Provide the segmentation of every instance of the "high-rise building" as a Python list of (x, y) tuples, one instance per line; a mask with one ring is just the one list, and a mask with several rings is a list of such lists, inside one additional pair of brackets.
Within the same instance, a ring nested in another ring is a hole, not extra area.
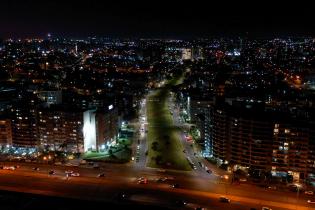
[(0, 145), (11, 145), (12, 143), (12, 135), (11, 124), (11, 120), (9, 119), (0, 119)]
[(22, 147), (34, 147), (38, 146), (37, 129), (37, 103), (36, 99), (33, 94), (26, 94), (25, 97), (22, 93), (18, 95), (22, 98), (16, 101), (15, 105), (11, 108), (11, 112), (12, 136), (12, 142), (13, 146)]
[(38, 94), (39, 99), (41, 99), (45, 104), (45, 105), (49, 107), (50, 105), (55, 104), (61, 104), (62, 102), (62, 91), (60, 90), (56, 90), (52, 91), (40, 91)]
[(201, 98), (194, 98), (192, 99), (191, 100), (190, 107), (191, 123), (195, 124), (197, 128), (200, 132), (200, 138), (202, 143), (203, 151), (203, 156), (208, 157), (212, 155), (212, 125), (211, 120), (213, 101), (211, 100), (204, 100)]
[(309, 152), (310, 134), (308, 126), (299, 126), (298, 123), (276, 121), (278, 122), (274, 124), (273, 136), (272, 165), (272, 172), (276, 174), (286, 173), (290, 173), (293, 177), (293, 181), (297, 181), (301, 178), (304, 179), (307, 172), (307, 164)]
[(63, 107), (54, 106), (50, 108), (43, 108), (38, 111), (38, 121), (37, 125), (38, 129), (38, 136), (40, 149), (55, 150), (65, 151), (72, 152), (83, 152), (83, 134), (82, 130), (83, 126), (83, 110), (71, 109)]
[(270, 172), (275, 176), (283, 176), (292, 175), (294, 181), (298, 181), (301, 179), (305, 179), (315, 173), (315, 165), (314, 156), (315, 152), (314, 141), (314, 123), (313, 121), (284, 117), (280, 112), (252, 111), (250, 108), (244, 109), (237, 108), (231, 105), (227, 105), (222, 107), (214, 106), (211, 118), (212, 125), (213, 155), (220, 163), (228, 164), (236, 169), (255, 170)]
[(98, 151), (104, 149), (112, 143), (115, 142), (118, 131), (118, 110), (112, 105), (108, 105), (107, 109), (98, 111), (94, 110), (88, 110), (83, 113), (83, 127), (84, 147), (84, 151), (94, 150)]

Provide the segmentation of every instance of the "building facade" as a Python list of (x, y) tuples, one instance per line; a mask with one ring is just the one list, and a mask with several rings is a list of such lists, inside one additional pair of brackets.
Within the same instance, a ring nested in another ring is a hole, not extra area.
[(294, 119), (278, 116), (279, 113), (259, 112), (251, 112), (251, 110), (242, 110), (229, 106), (222, 107), (214, 106), (211, 118), (212, 124), (213, 156), (221, 163), (229, 164), (233, 169), (244, 169), (257, 170), (265, 172), (270, 172), (276, 176), (281, 176), (292, 175), (295, 181), (306, 178), (315, 173), (315, 163), (314, 158), (315, 154), (314, 137), (314, 122), (305, 121), (301, 122)]
[(83, 126), (83, 111), (79, 110), (72, 110), (61, 108), (48, 108), (44, 109), (40, 109), (38, 112), (38, 135), (39, 145), (41, 149), (56, 150), (72, 152), (83, 152), (83, 134), (82, 130)]
[(9, 119), (0, 119), (0, 145), (11, 145), (12, 143), (12, 135), (11, 120)]

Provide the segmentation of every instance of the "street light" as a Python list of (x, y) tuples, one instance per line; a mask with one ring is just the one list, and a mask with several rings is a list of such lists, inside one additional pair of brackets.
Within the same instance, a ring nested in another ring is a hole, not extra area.
[(229, 178), (229, 176), (228, 175), (224, 175), (220, 177), (225, 181), (223, 182), (225, 189), (225, 195), (227, 195), (227, 186)]
[(296, 203), (296, 208), (297, 210), (298, 201), (299, 197), (300, 189), (302, 186), (301, 184), (297, 183), (295, 183), (296, 188), (297, 186), (297, 190)]

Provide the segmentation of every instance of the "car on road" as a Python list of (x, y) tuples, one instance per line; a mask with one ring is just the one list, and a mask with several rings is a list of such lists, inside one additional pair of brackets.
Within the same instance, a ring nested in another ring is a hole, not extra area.
[(78, 173), (71, 173), (70, 176), (75, 177), (79, 177), (81, 175)]
[(17, 168), (14, 166), (3, 166), (2, 169), (7, 170), (15, 170)]
[(62, 165), (62, 163), (60, 162), (55, 162), (54, 165)]
[(173, 184), (170, 186), (173, 188), (179, 188), (179, 184), (177, 183)]
[(305, 191), (304, 193), (307, 195), (314, 195), (314, 192), (312, 191)]
[(101, 173), (96, 176), (98, 177), (104, 177), (106, 175), (103, 173)]
[(68, 174), (72, 174), (74, 172), (71, 170), (66, 170), (65, 173)]
[(195, 210), (206, 210), (206, 208), (202, 207), (196, 207)]
[(143, 177), (141, 177), (139, 178), (137, 183), (140, 184), (147, 184), (148, 182), (147, 178)]
[(188, 205), (187, 204), (187, 202), (183, 200), (179, 200), (175, 201), (176, 206), (181, 207)]
[(307, 203), (311, 204), (315, 204), (315, 200), (308, 200)]
[(219, 198), (220, 203), (221, 202), (226, 203), (230, 203), (230, 199), (226, 197), (222, 196)]
[(116, 199), (122, 201), (122, 200), (126, 200), (128, 198), (128, 194), (124, 192), (121, 192), (116, 195)]
[(262, 210), (273, 210), (271, 208), (267, 207), (262, 207)]
[(156, 178), (156, 182), (164, 182), (168, 179), (161, 177), (157, 179)]
[(175, 180), (175, 177), (171, 176), (168, 176), (164, 178), (167, 180)]
[(35, 171), (39, 171), (39, 167), (34, 167), (33, 170)]
[(144, 180), (140, 180), (139, 179), (138, 184), (147, 184), (148, 183), (146, 179)]
[(246, 182), (248, 180), (245, 178), (240, 178), (239, 181), (242, 182)]
[(54, 175), (55, 173), (55, 171), (53, 170), (51, 170), (47, 173), (50, 175)]

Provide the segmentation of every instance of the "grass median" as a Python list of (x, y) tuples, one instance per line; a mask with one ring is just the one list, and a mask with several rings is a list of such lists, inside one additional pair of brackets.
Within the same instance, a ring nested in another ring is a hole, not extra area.
[(178, 76), (168, 81), (165, 86), (155, 91), (148, 96), (147, 108), (148, 124), (148, 159), (147, 166), (157, 168), (166, 168), (180, 170), (192, 170), (186, 158), (183, 153), (183, 147), (180, 141), (179, 129), (174, 126), (172, 116), (168, 107), (168, 100), (170, 92), (170, 88), (174, 85), (178, 84), (178, 82), (182, 80), (182, 76)]

